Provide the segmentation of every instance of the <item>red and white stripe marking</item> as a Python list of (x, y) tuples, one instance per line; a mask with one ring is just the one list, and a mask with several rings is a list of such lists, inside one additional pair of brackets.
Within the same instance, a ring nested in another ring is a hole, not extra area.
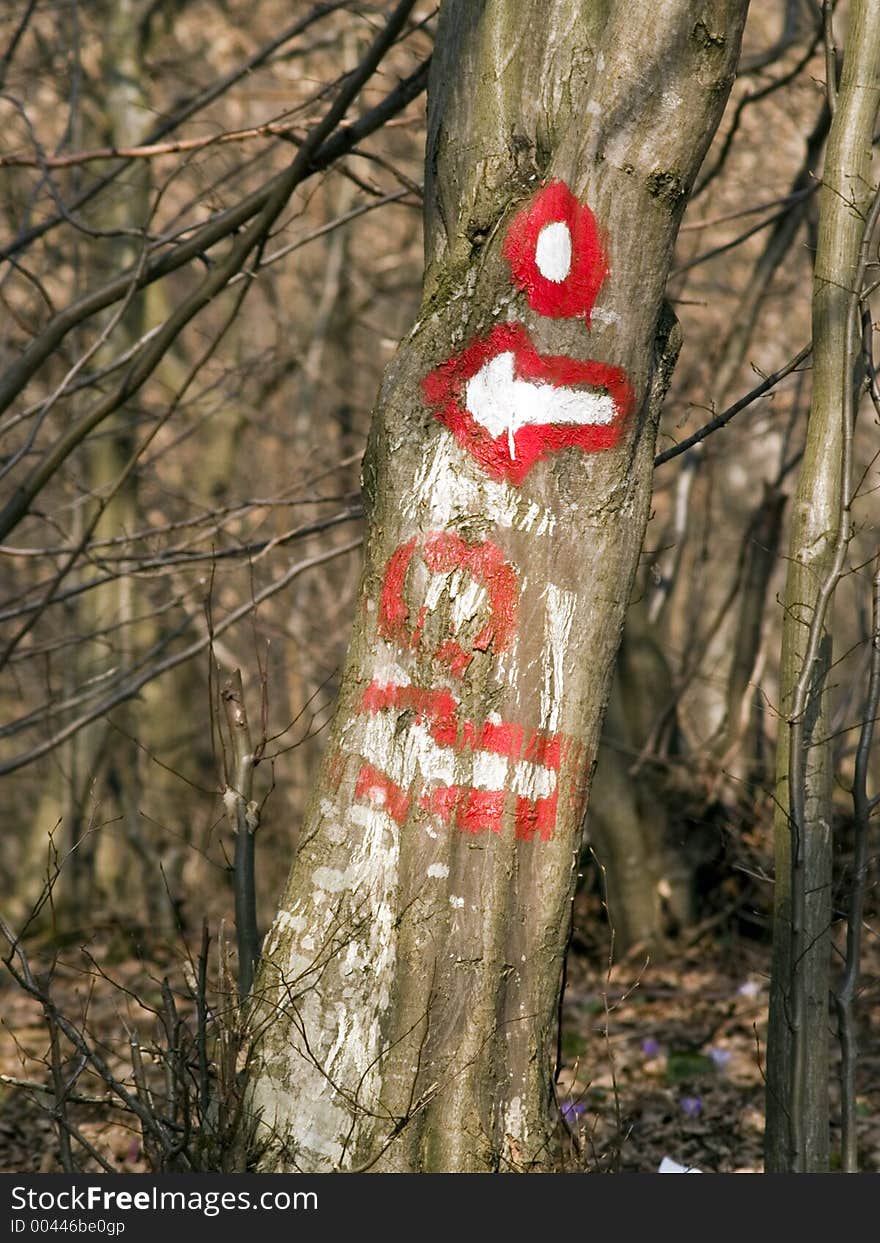
[[(558, 774), (572, 743), (562, 735), (526, 729), (495, 716), (480, 724), (461, 715), (459, 702), (450, 690), (424, 690), (410, 684), (373, 682), (365, 692), (360, 707), (362, 718), (354, 748), (362, 760), (355, 791), (356, 800), (384, 811), (398, 824), (404, 824), (415, 807), (446, 825), (469, 833), (501, 832), (506, 814), (512, 818), (517, 838), (548, 840), (554, 833), (558, 798)], [(404, 729), (399, 728), (404, 713), (409, 719)]]
[[(426, 686), (415, 684), (396, 656), (411, 652), (432, 662), (415, 666), (432, 680), (440, 663), (452, 684), (465, 677), (475, 653), (493, 650), (496, 675), (514, 653), (521, 581), (499, 547), (487, 540), (470, 543), (454, 532), (442, 531), (404, 541), (387, 560), (378, 609), (378, 645), (373, 677), (343, 735), (342, 751), (361, 758), (354, 795), (362, 817), (379, 810), (399, 827), (417, 810), (431, 820), (467, 832), (501, 832), (505, 823), (512, 823), (518, 839), (552, 838), (557, 815), (559, 774), (573, 741), (557, 731), (563, 689), (564, 657), (574, 616), (575, 596), (550, 584), (542, 594), (545, 613), (544, 640), (541, 651), (540, 728), (529, 729), (493, 714), (481, 722), (465, 716), (459, 697), (450, 685)], [(438, 611), (448, 618), (448, 634), (426, 641), (427, 622)]]

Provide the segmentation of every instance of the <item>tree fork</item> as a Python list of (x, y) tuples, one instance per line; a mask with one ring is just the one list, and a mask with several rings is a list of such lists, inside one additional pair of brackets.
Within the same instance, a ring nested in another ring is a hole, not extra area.
[(559, 1126), (551, 1079), (557, 1005), (584, 806), (616, 650), (648, 514), (658, 388), (670, 366), (662, 327), (664, 290), (678, 225), (702, 157), (721, 116), (737, 60), (747, 0), (708, 0), (698, 10), (678, 0), (447, 1), (442, 8), (430, 83), (425, 207), (426, 269), (422, 313), (386, 373), (363, 467), (368, 523), (363, 589), (331, 737), (278, 917), (267, 936), (254, 989), (251, 1106), (262, 1168), (484, 1171), (546, 1169), (557, 1160)]

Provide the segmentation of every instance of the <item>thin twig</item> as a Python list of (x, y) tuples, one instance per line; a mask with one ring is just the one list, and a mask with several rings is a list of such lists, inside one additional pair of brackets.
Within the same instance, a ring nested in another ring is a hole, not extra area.
[(254, 749), (246, 710), (241, 672), (237, 668), (223, 686), (221, 697), (232, 750), (231, 772), (226, 780), (223, 800), (235, 841), (234, 875), (236, 934), (238, 950), (238, 997), (243, 1001), (250, 991), (259, 954), (255, 883), (255, 835), (259, 825), (259, 806), (253, 799), (253, 773), (260, 754)]
[(769, 376), (747, 394), (678, 444), (656, 455), (653, 463), (656, 468), (677, 457), (704, 440), (714, 432), (725, 426), (739, 413), (769, 391), (784, 378), (795, 370), (811, 356), (813, 344), (808, 344), (783, 367)]

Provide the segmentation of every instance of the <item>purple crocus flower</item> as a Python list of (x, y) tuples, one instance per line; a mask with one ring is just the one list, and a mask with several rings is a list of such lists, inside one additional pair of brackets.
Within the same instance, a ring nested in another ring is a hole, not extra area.
[(580, 1102), (575, 1102), (568, 1100), (562, 1105), (561, 1110), (562, 1116), (565, 1121), (571, 1125), (576, 1125), (579, 1118), (585, 1111), (586, 1106)]
[(696, 1097), (683, 1097), (680, 1101), (680, 1106), (683, 1113), (686, 1117), (692, 1119), (698, 1117), (702, 1111), (702, 1102), (700, 1098)]
[(658, 1041), (653, 1038), (647, 1038), (642, 1041), (641, 1046), (642, 1052), (648, 1059), (656, 1057), (660, 1052), (661, 1047)]
[(715, 1047), (709, 1050), (709, 1057), (717, 1069), (722, 1070), (726, 1068), (730, 1061), (732, 1056), (729, 1050)]

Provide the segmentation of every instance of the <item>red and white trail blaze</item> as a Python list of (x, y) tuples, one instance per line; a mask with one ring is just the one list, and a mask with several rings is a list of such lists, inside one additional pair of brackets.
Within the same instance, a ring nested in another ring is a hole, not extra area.
[[(357, 746), (363, 762), (356, 782), (355, 798), (374, 807), (383, 808), (399, 824), (405, 823), (415, 802), (426, 815), (466, 833), (501, 832), (505, 814), (511, 815), (517, 838), (549, 840), (555, 828), (558, 798), (558, 773), (572, 746), (570, 740), (538, 730), (528, 731), (495, 715), (479, 725), (463, 716), (456, 698), (450, 690), (428, 691), (407, 684), (373, 682), (362, 699), (361, 710), (369, 719)], [(412, 717), (404, 735), (398, 732), (398, 720), (404, 711)], [(468, 770), (469, 781), (461, 780)]]
[[(481, 596), (487, 596), (488, 619), (466, 650), (452, 633), (441, 642), (434, 655), (458, 676), (462, 675), (477, 651), (486, 651), (492, 643), (497, 652), (503, 651), (508, 645), (516, 624), (517, 581), (515, 572), (498, 547), (489, 541), (470, 544), (452, 532), (436, 532), (429, 535), (418, 550), (419, 557), (438, 588), (442, 589), (447, 574), (452, 573), (470, 580), (470, 593), (453, 592), (454, 598), (476, 604)], [(395, 550), (386, 568), (379, 610), (379, 631), (382, 636), (397, 642), (403, 647), (418, 648), (429, 609), (435, 601), (430, 594), (417, 612), (414, 622), (410, 622), (410, 606), (407, 600), (407, 579), (416, 558), (418, 541), (415, 537)], [(454, 614), (449, 625), (454, 630)]]
[[(609, 364), (539, 353), (522, 323), (500, 324), (433, 370), (423, 381), (423, 396), (438, 418), (491, 478), (521, 484), (537, 460), (571, 446), (591, 453), (611, 448), (620, 438), (634, 397), (626, 372)], [(530, 308), (549, 318), (583, 317), (589, 326), (591, 310), (610, 268), (596, 223), (589, 206), (579, 203), (564, 183), (556, 181), (543, 188), (511, 221), (504, 246), (513, 284), (523, 291)]]
[(597, 295), (609, 272), (605, 249), (594, 217), (589, 207), (579, 201), (562, 181), (554, 181), (545, 186), (514, 218), (509, 227), (504, 244), (504, 254), (510, 266), (513, 281), (526, 295), (530, 307), (544, 316), (555, 318), (583, 316), (588, 322)]
[[(419, 652), (421, 668), (439, 665), (449, 686), (421, 687), (392, 661), (394, 677), (373, 676), (343, 748), (362, 759), (355, 785), (355, 802), (385, 813), (399, 827), (417, 811), (426, 820), (470, 833), (496, 832), (512, 822), (517, 838), (547, 840), (555, 833), (561, 771), (573, 742), (556, 732), (564, 655), (573, 611), (567, 594), (549, 584), (545, 593), (548, 640), (544, 654), (540, 728), (529, 729), (494, 714), (479, 722), (466, 716), (456, 690), (478, 652), (504, 653), (515, 633), (521, 582), (499, 547), (487, 540), (470, 543), (451, 530), (440, 530), (402, 543), (387, 561), (379, 604), (378, 638), (402, 652)], [(522, 323), (500, 323), (429, 373), (421, 386), (428, 405), (491, 480), (519, 486), (539, 459), (567, 447), (595, 453), (618, 443), (634, 401), (627, 373), (607, 363), (539, 353)], [(548, 317), (588, 317), (610, 269), (593, 214), (560, 181), (541, 189), (511, 223), (503, 247), (514, 285), (524, 292), (530, 308)], [(426, 627), (447, 594), (448, 633), (425, 640)], [(432, 480), (445, 496), (455, 491), (452, 477)], [(415, 581), (428, 582), (418, 604)], [(490, 518), (495, 510), (486, 495), (483, 511)]]
[[(527, 728), (492, 712), (483, 720), (474, 720), (463, 711), (457, 688), (475, 655), (491, 648), (498, 656), (510, 646), (515, 635), (520, 584), (515, 570), (492, 541), (468, 542), (452, 532), (433, 532), (420, 541), (414, 538), (399, 547), (387, 561), (380, 598), (378, 624), (380, 640), (388, 645), (347, 734), (342, 750), (362, 760), (355, 784), (355, 802), (385, 813), (400, 826), (417, 810), (432, 837), (443, 827), (469, 833), (500, 832), (510, 824), (518, 840), (549, 840), (555, 830), (561, 769), (572, 756), (573, 741), (553, 729), (557, 715), (551, 702), (555, 680), (561, 679), (561, 644), (567, 640), (568, 629), (559, 627), (561, 593), (548, 589), (544, 596), (548, 633), (547, 684), (540, 697), (543, 727)], [(417, 670), (428, 656), (445, 668), (445, 685), (419, 686), (394, 660), (394, 652), (418, 651)], [(426, 647), (424, 629), (427, 614), (445, 593), (448, 597), (449, 632)]]
[(576, 360), (564, 355), (540, 355), (522, 324), (502, 324), (430, 373), (423, 382), (423, 394), (438, 417), (491, 477), (519, 485), (539, 459), (570, 446), (592, 453), (613, 447), (619, 440), (634, 397), (625, 371), (601, 362)]

